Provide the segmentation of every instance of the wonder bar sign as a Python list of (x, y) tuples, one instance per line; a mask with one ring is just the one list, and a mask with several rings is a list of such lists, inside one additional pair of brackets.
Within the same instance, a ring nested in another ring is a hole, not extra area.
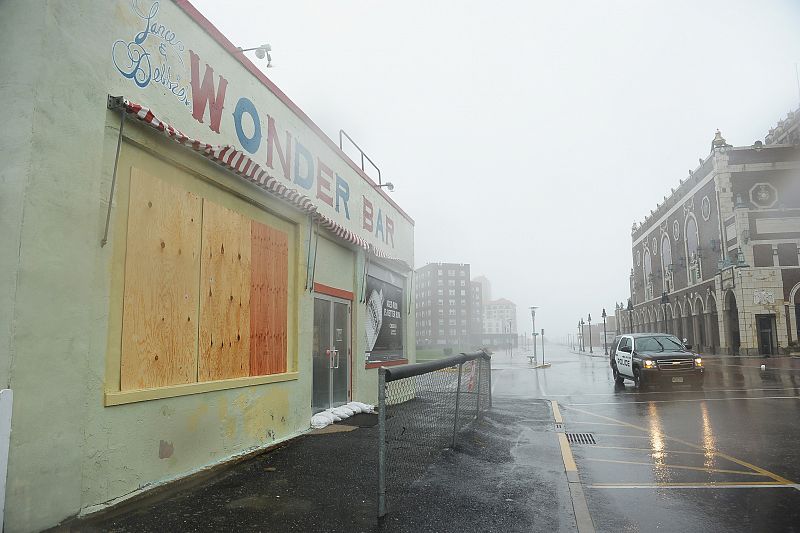
[[(197, 138), (209, 144), (238, 146), (258, 164), (271, 170), (270, 174), (285, 181), (286, 186), (294, 188), (312, 200), (319, 211), (391, 255), (408, 260), (413, 248), (413, 225), (316, 134), (300, 117), (249, 73), (241, 77), (241, 86), (225, 70), (243, 73), (243, 67), (228, 55), (222, 56), (223, 70), (214, 67), (189, 40), (193, 38), (207, 42), (207, 36), (192, 23), (186, 24), (185, 16), (176, 16), (182, 27), (176, 27), (163, 19), (159, 3), (132, 0), (130, 8), (134, 17), (124, 19), (129, 28), (128, 34), (116, 39), (112, 46), (112, 60), (117, 72), (139, 90), (153, 86), (160, 93), (157, 98), (161, 105), (169, 105), (169, 115), (178, 106), (204, 127), (197, 129)], [(155, 104), (151, 104), (155, 113), (162, 112)], [(176, 9), (168, 3), (164, 11)], [(184, 129), (184, 124), (176, 123), (176, 127)], [(132, 20), (136, 21), (136, 27), (129, 26)]]

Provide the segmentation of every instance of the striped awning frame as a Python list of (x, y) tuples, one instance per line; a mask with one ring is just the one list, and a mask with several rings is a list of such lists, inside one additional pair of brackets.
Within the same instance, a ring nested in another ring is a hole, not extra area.
[(252, 183), (274, 196), (288, 203), (302, 212), (310, 215), (321, 226), (342, 240), (356, 245), (378, 257), (399, 262), (410, 269), (409, 265), (403, 260), (393, 257), (327, 216), (319, 212), (313, 202), (307, 196), (295, 189), (287, 187), (277, 178), (271, 175), (262, 167), (242, 152), (229, 145), (212, 145), (190, 137), (171, 125), (157, 118), (151, 109), (123, 98), (124, 111), (132, 116), (178, 143), (194, 150), (227, 170)]

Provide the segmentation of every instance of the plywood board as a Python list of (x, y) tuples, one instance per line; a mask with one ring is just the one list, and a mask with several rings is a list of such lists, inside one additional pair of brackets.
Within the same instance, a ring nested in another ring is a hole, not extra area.
[(287, 364), (287, 355), (286, 351), (288, 315), (287, 311), (288, 291), (288, 239), (286, 233), (252, 220), (251, 224), (252, 248), (251, 317), (250, 372), (252, 376), (273, 374), (286, 372)]
[(129, 202), (123, 307), (121, 366), (121, 390), (135, 390), (194, 382), (196, 378), (199, 262), (201, 227), (201, 200), (198, 196), (132, 167)]
[(248, 376), (250, 372), (250, 307), (251, 251), (250, 220), (239, 214), (208, 200), (204, 200), (201, 261), (199, 358), (198, 381), (206, 381)]

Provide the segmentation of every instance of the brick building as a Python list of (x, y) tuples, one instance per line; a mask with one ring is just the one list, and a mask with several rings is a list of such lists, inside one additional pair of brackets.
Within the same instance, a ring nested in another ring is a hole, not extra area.
[(416, 270), (415, 276), (416, 284), (416, 295), (419, 299), (416, 308), (417, 346), (447, 346), (462, 347), (471, 345), (472, 325), (474, 321), (472, 310), (473, 293), (471, 288), (470, 264), (442, 263), (431, 263)]
[(800, 181), (798, 177), (798, 113), (790, 113), (765, 139), (748, 146), (731, 147), (718, 131), (711, 144), (710, 154), (639, 224), (632, 226), (632, 267), (630, 277), (630, 305), (619, 304), (617, 314), (621, 331), (666, 331), (687, 339), (697, 351), (748, 355), (777, 353), (798, 339), (800, 272), (797, 249), (800, 242)]

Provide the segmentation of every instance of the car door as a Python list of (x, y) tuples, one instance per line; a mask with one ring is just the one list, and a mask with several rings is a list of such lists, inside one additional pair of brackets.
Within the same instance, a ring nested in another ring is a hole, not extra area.
[(623, 336), (620, 341), (615, 354), (615, 359), (618, 372), (626, 376), (633, 377), (632, 364), (632, 349), (633, 345), (632, 338), (627, 336)]

